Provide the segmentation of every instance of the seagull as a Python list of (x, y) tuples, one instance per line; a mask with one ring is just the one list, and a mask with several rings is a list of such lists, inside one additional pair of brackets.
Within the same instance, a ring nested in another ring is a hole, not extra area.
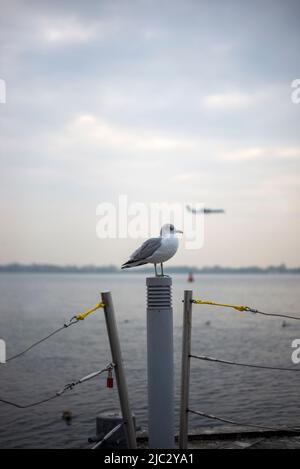
[[(143, 265), (149, 263), (153, 263), (154, 265), (156, 276), (164, 276), (163, 267), (163, 263), (173, 257), (177, 251), (179, 242), (176, 236), (177, 233), (184, 233), (181, 231), (175, 229), (174, 225), (169, 223), (163, 225), (160, 231), (160, 236), (148, 239), (131, 255), (129, 260), (122, 265), (122, 269)], [(158, 275), (156, 266), (159, 262), (161, 266), (161, 274)]]

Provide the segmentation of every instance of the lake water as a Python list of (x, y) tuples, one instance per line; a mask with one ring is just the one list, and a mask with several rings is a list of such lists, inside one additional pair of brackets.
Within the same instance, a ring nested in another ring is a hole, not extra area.
[[(57, 328), (74, 315), (96, 304), (101, 291), (112, 290), (131, 400), (138, 426), (147, 430), (145, 278), (143, 274), (124, 273), (118, 274), (0, 274), (0, 337), (6, 340), (8, 357)], [(300, 373), (295, 373), (243, 368), (192, 360), (190, 404), (191, 409), (199, 410), (242, 422), (276, 426), (283, 425), (299, 425), (300, 410), (299, 405)], [(111, 360), (102, 309), (81, 323), (63, 331), (17, 360), (0, 367), (0, 397), (24, 404), (48, 397), (67, 384), (105, 366)], [(88, 437), (94, 434), (96, 415), (104, 410), (119, 409), (117, 389), (106, 389), (106, 375), (80, 385), (60, 398), (32, 409), (20, 410), (0, 403), (0, 448), (69, 448), (86, 446)], [(193, 330), (192, 351), (196, 354), (204, 354), (225, 359), (270, 365), (300, 368), (291, 362), (292, 341), (300, 336), (300, 321), (287, 321), (287, 327), (282, 327), (282, 320), (239, 312), (229, 309), (195, 305), (193, 309)], [(278, 313), (292, 313), (300, 317), (300, 300), (299, 275), (198, 275), (193, 284), (188, 284), (186, 275), (175, 275), (173, 280), (174, 334), (176, 381), (176, 422), (178, 431), (179, 390), (182, 323), (182, 299), (184, 289), (193, 289), (195, 297), (230, 303), (245, 304), (266, 311)], [(189, 429), (221, 426), (221, 423), (191, 415)], [(63, 410), (70, 410), (74, 417), (70, 426), (61, 419)]]

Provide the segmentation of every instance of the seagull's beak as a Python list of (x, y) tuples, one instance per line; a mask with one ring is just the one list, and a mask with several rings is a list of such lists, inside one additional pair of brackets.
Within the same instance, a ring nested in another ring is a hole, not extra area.
[(174, 232), (183, 234), (183, 231), (179, 230), (177, 230)]

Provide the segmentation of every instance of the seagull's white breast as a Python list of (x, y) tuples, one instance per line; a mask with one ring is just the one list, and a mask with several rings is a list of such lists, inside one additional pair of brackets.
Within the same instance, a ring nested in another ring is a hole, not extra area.
[(174, 256), (177, 251), (179, 242), (178, 240), (175, 236), (172, 236), (168, 237), (162, 238), (162, 242), (160, 247), (150, 256), (147, 259), (148, 262), (153, 263), (159, 263), (164, 262), (168, 260), (172, 257)]

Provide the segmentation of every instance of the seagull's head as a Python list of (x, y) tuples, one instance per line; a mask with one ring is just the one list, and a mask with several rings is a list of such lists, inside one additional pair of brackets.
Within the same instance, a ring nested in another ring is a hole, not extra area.
[(175, 236), (178, 233), (184, 233), (180, 230), (177, 230), (174, 226), (173, 224), (169, 224), (169, 223), (163, 225), (160, 231), (160, 236), (165, 237)]

